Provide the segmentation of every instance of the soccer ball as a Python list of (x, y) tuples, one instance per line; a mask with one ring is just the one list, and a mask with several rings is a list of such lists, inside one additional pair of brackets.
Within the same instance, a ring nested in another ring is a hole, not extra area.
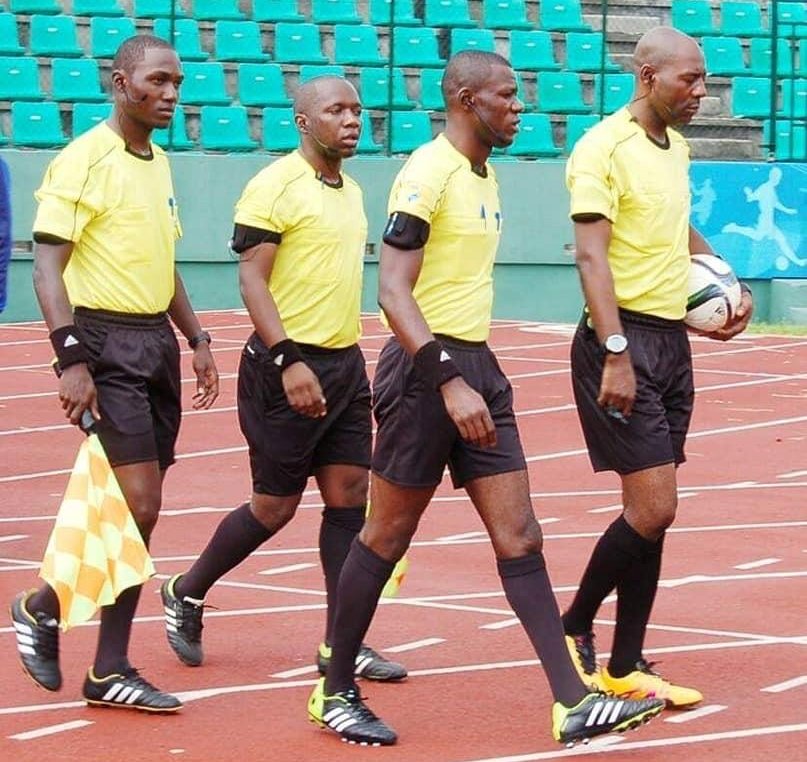
[(741, 288), (738, 280), (730, 265), (724, 260), (714, 255), (706, 253), (691, 255), (686, 317), (684, 321), (687, 325), (700, 331), (709, 332), (722, 328), (733, 318), (741, 302)]

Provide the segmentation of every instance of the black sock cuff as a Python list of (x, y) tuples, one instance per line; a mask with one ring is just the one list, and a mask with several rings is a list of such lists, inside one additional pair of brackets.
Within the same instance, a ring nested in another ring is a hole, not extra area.
[(520, 577), (532, 573), (544, 570), (546, 567), (545, 559), (542, 553), (531, 553), (521, 557), (505, 559), (497, 559), (497, 567), (500, 577), (505, 578)]
[(661, 546), (661, 541), (651, 541), (646, 539), (632, 528), (623, 515), (620, 515), (612, 524), (607, 531), (612, 534), (612, 537), (617, 546), (623, 551), (634, 558), (638, 559), (642, 559), (651, 554), (660, 552)]
[(393, 561), (388, 561), (377, 554), (361, 542), (357, 536), (353, 541), (351, 549), (351, 554), (355, 554), (356, 561), (364, 570), (373, 576), (382, 579), (386, 582), (393, 570), (395, 565)]
[(363, 528), (365, 517), (365, 507), (362, 506), (338, 508), (326, 506), (322, 512), (322, 523), (326, 524), (355, 533), (357, 533)]
[(250, 503), (246, 502), (233, 511), (234, 517), (238, 518), (245, 533), (260, 543), (264, 542), (273, 536), (274, 532), (268, 529), (256, 518), (251, 509)]

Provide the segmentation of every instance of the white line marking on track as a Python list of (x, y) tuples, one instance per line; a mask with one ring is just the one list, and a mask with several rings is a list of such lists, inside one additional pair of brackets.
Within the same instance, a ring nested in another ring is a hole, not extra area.
[(778, 475), (777, 478), (781, 479), (785, 479), (796, 478), (807, 476), (807, 470), (802, 470), (800, 471), (794, 471)]
[(712, 575), (698, 574), (680, 578), (661, 581), (659, 583), (659, 587), (672, 588), (680, 587), (688, 584), (716, 582), (745, 581), (751, 580), (793, 578), (807, 577), (807, 571), (801, 572), (776, 572), (748, 575)]
[(487, 536), (487, 533), (483, 531), (472, 531), (463, 533), (443, 536), (435, 538), (436, 541), (441, 542), (449, 542), (458, 540), (462, 540)]
[(728, 706), (716, 704), (712, 705), (703, 706), (693, 710), (688, 710), (671, 715), (665, 718), (665, 722), (677, 724), (683, 723), (698, 719), (727, 709)]
[(760, 689), (762, 692), (777, 693), (782, 692), (805, 685), (807, 685), (807, 675), (803, 675), (798, 677)]
[(781, 562), (781, 559), (777, 558), (766, 558), (735, 565), (734, 568), (740, 570), (749, 570), (775, 564)]
[(384, 652), (391, 653), (401, 653), (427, 647), (445, 642), (445, 638), (435, 637), (427, 638), (382, 649)]
[(83, 727), (94, 724), (93, 721), (83, 720), (76, 720), (40, 728), (8, 736), (8, 739), (24, 741), (55, 734)]
[(266, 569), (258, 572), (258, 574), (267, 576), (295, 572), (311, 568), (317, 565), (313, 563), (300, 563), (285, 566)]
[(270, 674), (270, 677), (282, 679), (301, 677), (318, 671), (317, 665), (310, 664), (303, 667), (295, 668)]
[(485, 624), (480, 626), (479, 629), (488, 630), (494, 630), (492, 631), (503, 629), (520, 624), (520, 620), (516, 617), (508, 618), (508, 619), (492, 623)]
[(30, 535), (22, 534), (17, 534), (15, 535), (0, 536), (0, 543), (7, 542), (11, 542), (23, 539), (25, 539)]

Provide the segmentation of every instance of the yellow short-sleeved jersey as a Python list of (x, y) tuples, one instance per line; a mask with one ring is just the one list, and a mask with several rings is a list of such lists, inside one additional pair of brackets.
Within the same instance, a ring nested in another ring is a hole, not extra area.
[(486, 178), (473, 172), (470, 162), (442, 135), (414, 151), (398, 175), (391, 190), (388, 206), (388, 214), (407, 213), (430, 223), (430, 236), (425, 246), (422, 266), (413, 295), (431, 331), (470, 341), (486, 341), (489, 334), (493, 297), (492, 271), (502, 229), (502, 215), (496, 178), (492, 167), (488, 163)]
[(268, 286), (277, 307), (287, 335), (296, 341), (328, 348), (342, 348), (356, 343), (360, 335), (360, 311), (363, 263), (367, 234), (367, 225), (361, 189), (355, 181), (343, 173), (341, 187), (326, 184), (299, 152), (296, 151), (270, 164), (250, 180), (236, 205), (235, 223), (273, 232), (281, 236)]
[(690, 192), (689, 185), (689, 149), (684, 137), (668, 128), (669, 146), (661, 147), (649, 138), (627, 109), (623, 108), (590, 129), (576, 145), (568, 161), (566, 179), (571, 196), (571, 215), (597, 213), (606, 217), (613, 225), (608, 257), (613, 276), (617, 301), (621, 308), (674, 320), (682, 319), (686, 311), (687, 285), (690, 258), (689, 245)]
[(71, 305), (136, 314), (151, 314), (166, 311), (174, 295), (175, 240), (181, 233), (168, 158), (158, 146), (152, 145), (152, 157), (141, 157), (128, 152), (123, 140), (105, 123), (101, 123), (66, 146), (50, 164), (35, 197), (39, 203), (33, 227), (34, 233), (46, 233), (73, 242), (74, 247), (63, 277)]

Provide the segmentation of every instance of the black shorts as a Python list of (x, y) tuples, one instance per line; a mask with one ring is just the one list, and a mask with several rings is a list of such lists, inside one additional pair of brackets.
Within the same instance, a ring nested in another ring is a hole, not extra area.
[(684, 446), (693, 408), (694, 392), (690, 347), (686, 329), (682, 321), (676, 321), (620, 310), (621, 321), (629, 343), (629, 349), (637, 384), (636, 398), (627, 424), (614, 419), (597, 404), (605, 355), (594, 330), (588, 326), (584, 316), (574, 336), (571, 353), (572, 381), (576, 404), (591, 462), (595, 471), (613, 470), (622, 475), (669, 463), (679, 464), (685, 461)]
[(390, 482), (407, 487), (432, 487), (440, 483), (446, 465), (448, 465), (454, 486), (459, 487), (476, 478), (526, 469), (526, 464), (513, 410), (513, 392), (493, 353), (485, 343), (465, 342), (447, 337), (439, 337), (463, 375), (464, 380), (485, 399), (496, 429), (497, 445), (493, 448), (483, 448), (464, 441), (446, 411), (441, 392), (426, 386), (413, 372), (412, 359), (395, 338), (389, 339), (381, 352), (373, 383), (373, 405), (378, 427), (371, 470)]
[(74, 312), (75, 323), (81, 331), (90, 359), (88, 367), (96, 386), (101, 419), (95, 427), (111, 465), (117, 466), (157, 460), (162, 470), (173, 464), (181, 416), (180, 357), (178, 344), (171, 324), (166, 315), (134, 315), (77, 307)]
[(298, 344), (306, 363), (317, 376), (327, 402), (327, 415), (322, 418), (311, 418), (295, 412), (288, 404), (282, 384), (281, 371), (270, 359), (268, 349), (254, 332), (242, 350), (238, 381), (238, 412), (241, 429), (248, 443), (254, 493), (283, 496), (301, 493), (314, 469), (327, 465), (346, 464), (369, 468), (372, 436), (370, 405), (371, 397), (364, 357), (357, 344), (344, 349), (328, 349)]

